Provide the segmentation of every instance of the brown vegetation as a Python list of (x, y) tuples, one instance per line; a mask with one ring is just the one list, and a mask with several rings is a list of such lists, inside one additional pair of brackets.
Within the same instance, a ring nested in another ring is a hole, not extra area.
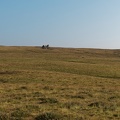
[(0, 120), (104, 120), (108, 120), (110, 119), (119, 120), (120, 116), (120, 50), (113, 50), (91, 49), (54, 48), (46, 49), (42, 49), (38, 47), (5, 47), (1, 46), (0, 49)]

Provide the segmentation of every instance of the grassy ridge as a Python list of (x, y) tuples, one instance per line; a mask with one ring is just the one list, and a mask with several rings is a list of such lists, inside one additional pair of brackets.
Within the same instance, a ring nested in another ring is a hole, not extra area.
[(84, 119), (88, 120), (108, 119), (120, 119), (120, 101), (119, 103), (120, 95), (120, 50), (112, 50), (90, 49), (82, 49), (58, 48), (42, 49), (38, 47), (0, 47), (0, 110), (0, 120), (8, 119), (15, 120), (22, 120), (45, 120), (52, 119), (59, 120), (80, 120)]

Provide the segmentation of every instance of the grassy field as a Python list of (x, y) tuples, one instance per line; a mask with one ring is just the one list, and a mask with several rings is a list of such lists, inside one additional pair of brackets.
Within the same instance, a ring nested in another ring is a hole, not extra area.
[(58, 48), (42, 49), (39, 47), (7, 47), (1, 46), (0, 49), (0, 120), (119, 120), (120, 118), (120, 50), (112, 50), (90, 49), (86, 49)]

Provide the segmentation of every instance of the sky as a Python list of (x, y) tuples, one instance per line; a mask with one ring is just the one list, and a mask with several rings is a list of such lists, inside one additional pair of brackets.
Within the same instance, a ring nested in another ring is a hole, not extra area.
[(120, 0), (0, 0), (0, 45), (11, 46), (40, 46), (48, 44), (53, 47), (62, 47), (83, 48), (91, 48), (120, 49)]

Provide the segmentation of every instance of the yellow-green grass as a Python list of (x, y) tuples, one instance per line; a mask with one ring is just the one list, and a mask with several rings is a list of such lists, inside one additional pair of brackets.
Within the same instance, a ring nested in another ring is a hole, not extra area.
[(110, 120), (120, 120), (120, 50), (113, 50), (91, 49), (55, 48), (46, 49), (42, 49), (39, 47), (5, 47), (1, 46), (0, 49), (0, 120)]

